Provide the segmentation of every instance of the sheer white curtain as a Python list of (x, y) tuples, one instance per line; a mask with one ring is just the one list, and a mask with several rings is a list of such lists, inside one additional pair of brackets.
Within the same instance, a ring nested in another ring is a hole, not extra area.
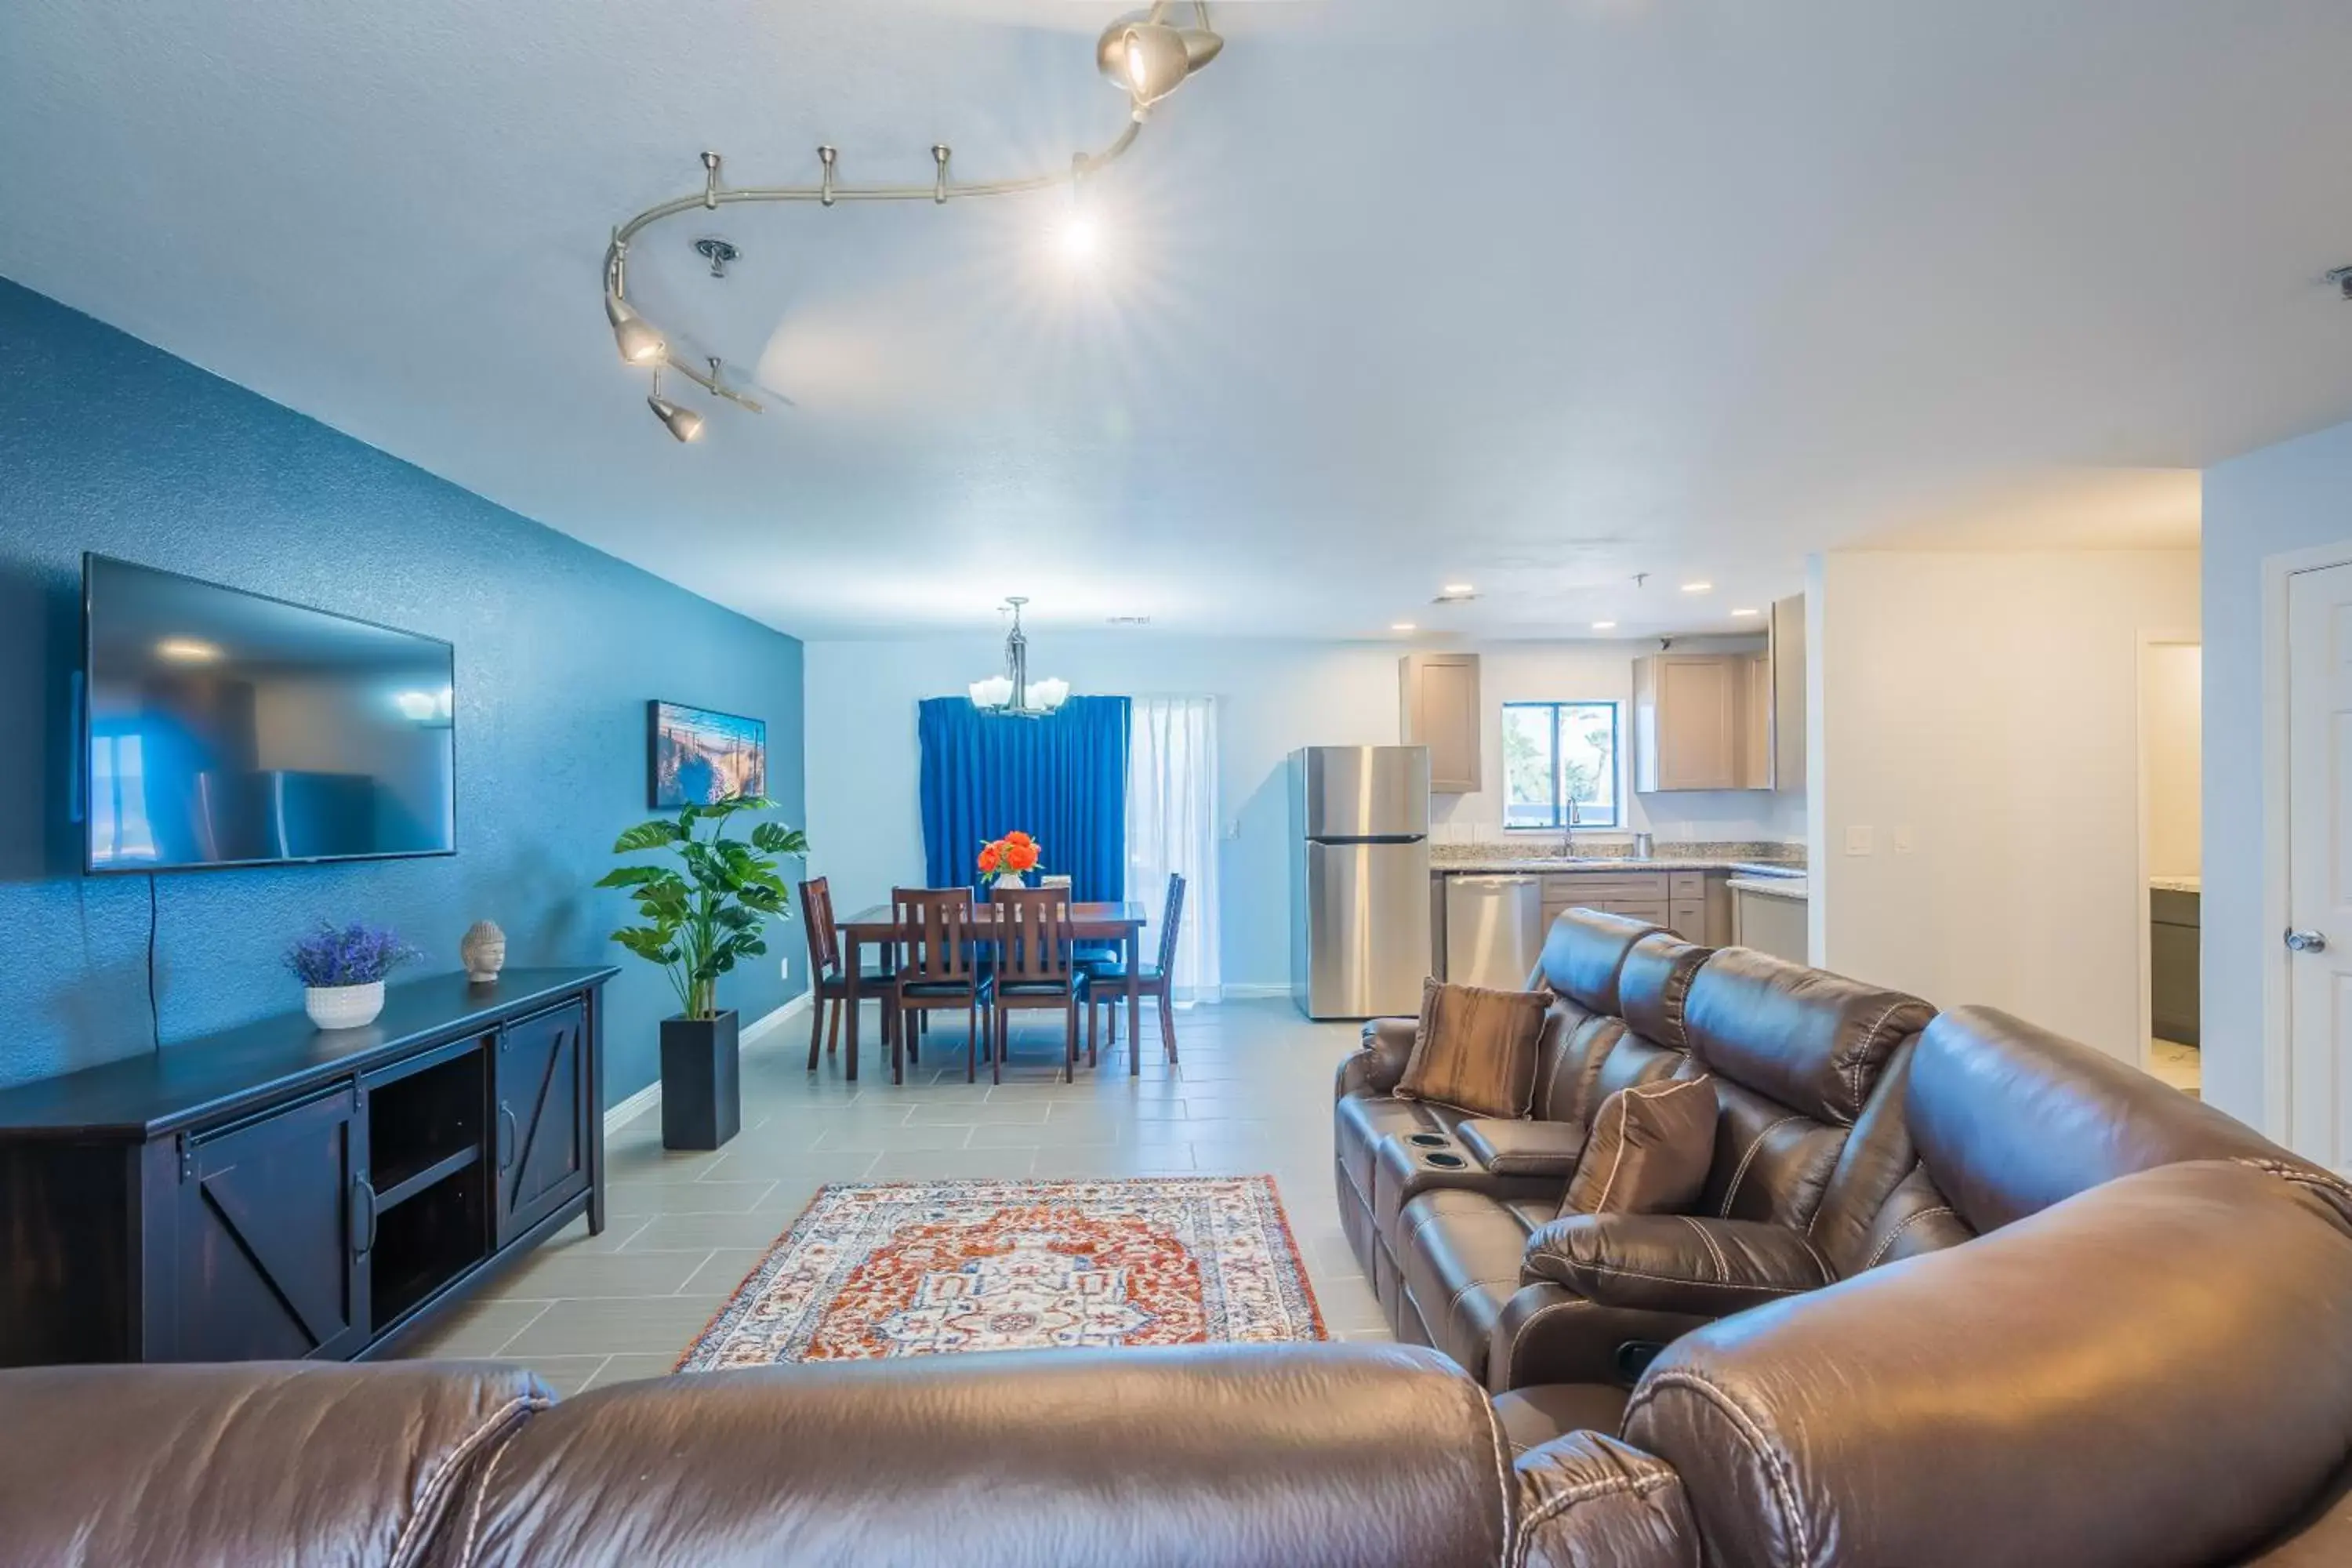
[(1217, 732), (1215, 699), (1209, 697), (1138, 697), (1132, 699), (1128, 789), (1128, 897), (1150, 908), (1153, 919), (1143, 938), (1147, 961), (1157, 953), (1168, 877), (1173, 872), (1185, 878), (1186, 891), (1171, 977), (1171, 996), (1178, 1001), (1213, 1001), (1219, 999)]

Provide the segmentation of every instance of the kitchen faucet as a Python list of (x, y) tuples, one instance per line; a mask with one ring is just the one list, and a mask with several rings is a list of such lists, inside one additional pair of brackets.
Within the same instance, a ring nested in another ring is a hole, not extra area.
[(1575, 829), (1579, 824), (1578, 805), (1571, 799), (1566, 805), (1566, 819), (1559, 846), (1560, 856), (1564, 858), (1573, 858), (1575, 852)]

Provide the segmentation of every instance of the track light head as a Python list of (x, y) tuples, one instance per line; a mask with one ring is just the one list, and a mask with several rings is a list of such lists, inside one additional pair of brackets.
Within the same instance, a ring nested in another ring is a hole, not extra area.
[(704, 427), (704, 418), (697, 412), (664, 397), (656, 392), (648, 395), (647, 405), (679, 443), (690, 443), (699, 438)]
[(1147, 108), (1175, 90), (1193, 73), (1213, 58), (1223, 46), (1222, 37), (1204, 28), (1179, 28), (1155, 21), (1116, 23), (1102, 35), (1097, 47), (1097, 65), (1103, 75), (1129, 93), (1139, 118)]
[(660, 364), (668, 355), (665, 337), (624, 300), (608, 290), (605, 295), (605, 308), (621, 357), (625, 363), (642, 367)]

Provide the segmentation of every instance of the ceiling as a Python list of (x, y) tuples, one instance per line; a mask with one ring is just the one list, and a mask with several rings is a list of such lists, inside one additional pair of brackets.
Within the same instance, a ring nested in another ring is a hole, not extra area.
[[(542, 0), (12, 0), (0, 24), (0, 271), (509, 506), (787, 630), (822, 637), (995, 626), (1002, 595), (1029, 594), (1034, 626), (1149, 615), (1155, 630), (1310, 636), (1551, 636), (1734, 626), (1727, 611), (1798, 587), (1805, 552), (1843, 542), (1938, 548), (2194, 543), (2200, 465), (2352, 416), (2352, 313), (2320, 275), (2352, 256), (2352, 7), (2336, 0), (1976, 0), (1968, 5), (1812, 0), (1226, 4), (1213, 10), (1229, 45), (1086, 195), (1108, 243), (1092, 268), (1072, 269), (1045, 241), (1067, 199), (730, 209), (656, 228), (632, 256), (631, 292), (656, 321), (797, 401), (760, 416), (719, 405), (696, 447), (666, 437), (604, 330), (596, 286), (609, 226), (698, 184), (707, 146), (740, 184), (809, 183), (828, 141), (847, 180), (928, 181), (934, 140), (969, 179), (1055, 167), (1118, 132), (1123, 100), (1092, 72), (1092, 39), (1116, 8), (1060, 0), (582, 5)], [(721, 282), (688, 248), (715, 231), (746, 253)], [(1478, 587), (1469, 605), (1427, 603), (1449, 581)]]

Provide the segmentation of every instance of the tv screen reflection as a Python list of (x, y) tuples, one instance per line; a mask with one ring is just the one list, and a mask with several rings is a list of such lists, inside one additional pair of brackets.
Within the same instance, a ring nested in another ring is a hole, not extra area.
[(143, 870), (440, 853), (454, 849), (453, 653), (449, 644), (95, 555), (87, 559), (87, 861), (92, 870)]

